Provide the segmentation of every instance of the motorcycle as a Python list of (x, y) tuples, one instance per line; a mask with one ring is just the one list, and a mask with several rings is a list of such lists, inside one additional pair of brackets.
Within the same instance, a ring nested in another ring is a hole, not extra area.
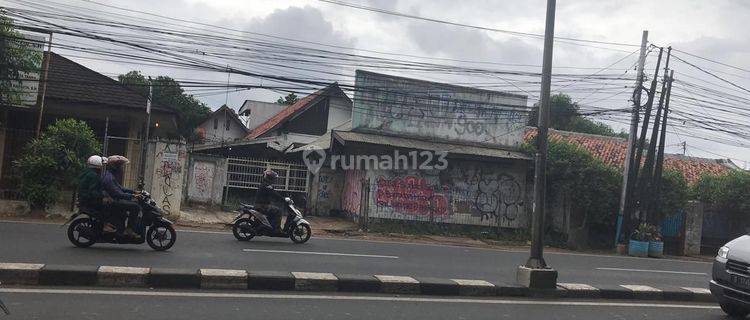
[(163, 211), (158, 208), (148, 192), (142, 191), (137, 199), (141, 209), (135, 231), (141, 238), (135, 238), (115, 233), (104, 232), (103, 228), (106, 222), (101, 219), (102, 213), (98, 210), (79, 206), (79, 211), (72, 216), (63, 226), (69, 224), (67, 235), (70, 242), (78, 247), (89, 247), (96, 243), (135, 244), (142, 244), (146, 241), (150, 247), (157, 251), (164, 251), (169, 249), (176, 243), (176, 232), (171, 221), (163, 217)]
[(270, 231), (271, 228), (265, 215), (257, 210), (251, 205), (241, 203), (238, 216), (233, 220), (232, 225), (233, 234), (236, 239), (242, 241), (248, 241), (257, 236), (282, 237), (289, 237), (294, 243), (301, 244), (307, 242), (311, 236), (311, 228), (309, 223), (303, 217), (301, 212), (290, 198), (285, 198), (285, 209), (287, 212), (287, 217), (281, 232)]
[(10, 311), (9, 310), (4, 304), (2, 300), (0, 298), (0, 310), (2, 310), (6, 315), (10, 315)]

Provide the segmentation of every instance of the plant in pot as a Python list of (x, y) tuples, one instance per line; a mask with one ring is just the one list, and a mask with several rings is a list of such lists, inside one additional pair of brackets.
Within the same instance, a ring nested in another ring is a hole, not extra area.
[(648, 257), (649, 247), (649, 243), (651, 236), (651, 229), (647, 223), (641, 223), (633, 232), (631, 235), (628, 248), (628, 254), (631, 256), (644, 257)]
[(663, 256), (664, 245), (662, 235), (660, 231), (658, 226), (650, 225), (649, 241), (648, 256), (658, 258), (664, 257)]

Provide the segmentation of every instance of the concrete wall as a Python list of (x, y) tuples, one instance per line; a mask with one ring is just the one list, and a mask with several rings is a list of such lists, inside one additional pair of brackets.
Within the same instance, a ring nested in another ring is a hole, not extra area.
[(342, 204), (343, 209), (354, 215), (358, 214), (361, 205), (361, 178), (367, 178), (370, 182), (370, 192), (368, 202), (370, 218), (425, 221), (443, 223), (492, 226), (512, 228), (526, 228), (528, 219), (525, 208), (525, 164), (521, 161), (503, 164), (465, 160), (451, 160), (448, 169), (441, 171), (409, 170), (393, 170), (345, 171), (345, 177)]
[(188, 166), (186, 190), (186, 196), (185, 200), (190, 204), (197, 203), (212, 206), (220, 206), (222, 203), (223, 193), (223, 189), (226, 182), (226, 158), (197, 154), (190, 154), (188, 158)]
[[(243, 138), (245, 137), (246, 133), (242, 128), (240, 123), (236, 122), (231, 114), (233, 112), (228, 110), (225, 112), (215, 112), (209, 119), (205, 121), (199, 126), (205, 133), (205, 139), (207, 143), (213, 143), (225, 141), (232, 141)], [(226, 125), (228, 119), (229, 121), (229, 127), (227, 130)]]
[(354, 130), (387, 133), (413, 137), (463, 142), (468, 142), (513, 148), (520, 146), (528, 116), (525, 111), (527, 100), (525, 96), (504, 93), (383, 75), (358, 70), (356, 74), (356, 86), (369, 89), (356, 91), (354, 97), (354, 105), (352, 117), (352, 126)]
[(330, 98), (329, 103), (329, 111), (327, 125), (327, 131), (339, 126), (344, 123), (352, 119), (352, 103), (348, 100), (342, 97), (335, 96)]
[(701, 243), (703, 231), (703, 222), (704, 204), (698, 201), (689, 201), (685, 211), (685, 225), (684, 248), (684, 254), (689, 256), (696, 255), (700, 255), (701, 251)]
[(154, 141), (149, 143), (146, 171), (146, 178), (145, 189), (151, 193), (152, 197), (160, 208), (169, 213), (170, 216), (179, 217), (182, 198), (183, 186), (186, 180), (187, 149), (183, 142), (161, 141)]
[(310, 199), (309, 208), (315, 216), (329, 216), (332, 210), (337, 210), (341, 209), (342, 193), (344, 185), (344, 175), (339, 172), (334, 171), (329, 168), (321, 168), (317, 175), (312, 176), (312, 183), (310, 187)]
[(288, 106), (274, 103), (256, 101), (250, 100), (246, 100), (241, 109), (241, 113), (248, 109), (250, 112), (247, 121), (246, 126), (251, 130), (255, 128), (277, 114)]

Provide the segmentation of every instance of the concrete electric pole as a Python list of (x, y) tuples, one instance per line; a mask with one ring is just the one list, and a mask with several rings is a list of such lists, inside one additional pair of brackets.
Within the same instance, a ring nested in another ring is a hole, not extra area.
[(538, 125), (537, 142), (537, 152), (535, 158), (535, 170), (534, 199), (532, 221), (532, 232), (530, 257), (524, 266), (519, 266), (517, 273), (517, 280), (519, 284), (531, 288), (556, 289), (557, 272), (546, 265), (543, 255), (545, 205), (547, 145), (550, 107), (551, 76), (553, 52), (554, 28), (556, 0), (547, 0), (546, 22), (545, 30), (541, 90)]
[(633, 105), (630, 128), (628, 138), (626, 156), (623, 171), (623, 184), (619, 206), (619, 213), (617, 219), (615, 244), (619, 244), (622, 241), (621, 236), (622, 223), (628, 196), (633, 183), (630, 179), (631, 176), (630, 171), (633, 166), (633, 155), (635, 148), (636, 139), (639, 120), (639, 114), (641, 103), (641, 94), (643, 90), (644, 74), (645, 62), (647, 54), (648, 34), (648, 30), (643, 30), (640, 52), (637, 69), (637, 78), (633, 95)]

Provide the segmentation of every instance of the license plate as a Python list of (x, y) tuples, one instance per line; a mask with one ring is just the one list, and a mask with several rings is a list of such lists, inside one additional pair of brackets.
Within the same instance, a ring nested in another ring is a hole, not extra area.
[(731, 282), (741, 287), (750, 289), (750, 278), (736, 275), (731, 275)]

